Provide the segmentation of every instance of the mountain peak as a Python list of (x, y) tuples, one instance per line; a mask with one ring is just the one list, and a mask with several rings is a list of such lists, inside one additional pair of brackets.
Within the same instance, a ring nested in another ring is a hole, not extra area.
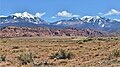
[(103, 17), (99, 16), (85, 16), (80, 19), (83, 20), (87, 22), (90, 22), (91, 20), (95, 20), (94, 21), (103, 19)]
[(78, 17), (74, 17), (68, 20), (69, 21), (78, 21), (82, 20)]
[(90, 18), (93, 18), (93, 16), (85, 16), (80, 19)]
[(82, 20), (85, 19), (90, 19), (94, 18), (98, 19), (102, 17), (99, 16), (85, 16), (81, 18)]
[(24, 18), (34, 18), (34, 15), (31, 14), (27, 12), (22, 12), (24, 13), (19, 13), (11, 14), (14, 16)]
[(25, 22), (37, 24), (47, 24), (47, 22), (43, 20), (39, 17), (35, 15), (31, 14), (27, 12), (22, 12), (24, 13), (15, 13), (10, 15), (6, 17), (0, 17), (0, 24), (11, 23), (21, 23)]

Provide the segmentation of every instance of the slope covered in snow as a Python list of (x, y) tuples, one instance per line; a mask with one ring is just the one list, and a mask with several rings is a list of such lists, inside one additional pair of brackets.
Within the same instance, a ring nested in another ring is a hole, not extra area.
[(24, 13), (18, 13), (12, 14), (8, 16), (4, 17), (0, 17), (0, 24), (11, 23), (21, 23), (22, 22), (23, 23), (24, 22), (38, 24), (46, 24), (47, 22), (41, 19), (41, 18), (37, 16), (35, 15), (37, 14), (33, 15), (27, 12), (22, 12)]

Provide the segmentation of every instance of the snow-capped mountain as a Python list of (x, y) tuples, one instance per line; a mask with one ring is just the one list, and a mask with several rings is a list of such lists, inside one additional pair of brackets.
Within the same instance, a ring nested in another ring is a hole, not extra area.
[(97, 16), (85, 16), (81, 18), (79, 18), (75, 17), (68, 20), (64, 20), (58, 21), (52, 24), (54, 25), (63, 26), (74, 27), (80, 29), (90, 28), (98, 30), (109, 31), (119, 30), (120, 28), (120, 21), (108, 19), (103, 17)]
[(27, 23), (41, 24), (47, 24), (47, 22), (38, 17), (27, 12), (23, 12), (25, 13), (17, 13), (10, 15), (6, 17), (0, 17), (0, 24), (13, 23), (24, 23), (22, 22)]
[(12, 14), (8, 16), (0, 16), (0, 27), (11, 26), (43, 26), (51, 28), (64, 28), (73, 27), (79, 29), (84, 29), (89, 28), (97, 30), (108, 31), (108, 32), (115, 31), (120, 31), (120, 22), (119, 20), (115, 20), (109, 19), (103, 17), (97, 16), (85, 16), (81, 18), (75, 17), (72, 18), (67, 20), (61, 20), (51, 23), (49, 23), (44, 20), (43, 20), (39, 17), (35, 15), (33, 15), (27, 12), (23, 12), (25, 13), (18, 13)]
[(62, 20), (52, 23), (52, 25), (58, 25), (69, 26), (77, 24), (82, 24), (83, 23), (81, 19), (76, 17), (74, 17), (68, 20)]

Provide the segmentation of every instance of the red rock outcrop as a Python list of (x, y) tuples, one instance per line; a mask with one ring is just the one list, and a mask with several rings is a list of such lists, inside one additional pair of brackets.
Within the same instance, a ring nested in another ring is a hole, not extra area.
[(95, 37), (100, 36), (98, 37), (103, 36), (108, 36), (108, 34), (106, 33), (100, 32), (102, 31), (97, 31), (92, 29), (88, 29), (78, 30), (73, 28), (63, 29), (53, 29), (42, 27), (19, 27), (13, 26), (10, 26), (2, 28), (0, 30), (0, 37), (26, 37), (41, 36), (90, 36)]

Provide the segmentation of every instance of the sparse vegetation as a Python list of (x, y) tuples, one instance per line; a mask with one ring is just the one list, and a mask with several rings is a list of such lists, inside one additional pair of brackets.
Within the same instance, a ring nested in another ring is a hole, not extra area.
[(109, 59), (116, 57), (120, 57), (120, 48), (116, 49), (114, 49), (111, 53), (109, 57)]
[(1, 55), (0, 57), (0, 61), (6, 61), (6, 56)]
[(101, 38), (97, 38), (98, 41), (106, 41), (108, 39)]
[(58, 50), (56, 53), (52, 54), (53, 55), (49, 57), (52, 59), (69, 59), (73, 56), (72, 53), (69, 52), (62, 49)]
[(32, 53), (24, 53), (22, 54), (18, 57), (18, 58), (21, 64), (24, 65), (25, 63), (25, 65), (29, 63), (33, 62), (33, 57)]
[(120, 57), (120, 48), (118, 49), (113, 50), (112, 54), (113, 54), (114, 57)]
[(93, 38), (88, 38), (80, 40), (79, 40), (75, 43), (82, 44), (88, 42), (90, 42), (94, 40)]
[[(25, 37), (26, 38), (22, 37), (18, 38), (4, 38), (0, 39), (0, 67), (5, 66), (5, 67), (9, 66), (10, 67), (14, 66), (17, 67), (21, 66), (26, 67), (58, 67), (56, 66), (65, 67), (87, 67), (85, 66), (92, 67), (90, 66), (98, 67), (102, 67), (106, 66), (115, 67), (120, 66), (119, 64), (120, 60), (120, 39), (119, 37), (101, 37), (97, 38), (93, 37), (94, 38), (84, 37), (33, 37), (29, 38)], [(3, 41), (8, 41), (5, 43), (3, 43)], [(112, 66), (113, 65), (115, 66)]]
[(18, 46), (13, 46), (12, 50), (13, 49), (18, 49), (20, 47)]
[(110, 37), (112, 38), (87, 38), (78, 40), (76, 43), (81, 44), (91, 42), (105, 42), (116, 41), (120, 40), (119, 38), (114, 38)]

